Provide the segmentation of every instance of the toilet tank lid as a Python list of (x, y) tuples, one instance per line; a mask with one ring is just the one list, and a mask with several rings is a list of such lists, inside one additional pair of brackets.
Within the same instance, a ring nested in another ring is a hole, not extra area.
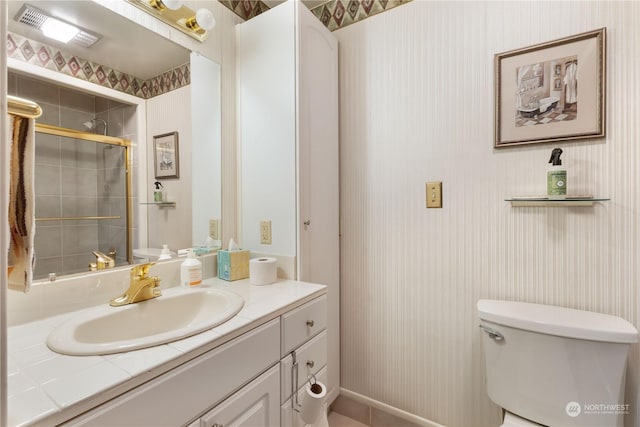
[(605, 314), (555, 306), (511, 301), (495, 300), (478, 300), (477, 307), (480, 319), (501, 325), (546, 334), (586, 340), (621, 343), (638, 343), (638, 332), (632, 324), (622, 318)]

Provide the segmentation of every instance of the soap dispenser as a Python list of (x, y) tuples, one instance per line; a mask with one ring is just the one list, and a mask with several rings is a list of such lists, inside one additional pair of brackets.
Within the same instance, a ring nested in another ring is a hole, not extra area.
[(159, 261), (164, 260), (170, 259), (172, 258), (171, 253), (169, 249), (167, 244), (163, 244), (163, 246), (161, 252), (161, 253), (158, 259)]
[(559, 156), (564, 152), (559, 148), (554, 148), (552, 152), (549, 162), (551, 165), (548, 170), (547, 175), (547, 191), (548, 199), (553, 200), (561, 200), (566, 198), (567, 190), (567, 172), (566, 168), (562, 166), (562, 161)]
[(200, 285), (202, 282), (202, 263), (196, 258), (195, 253), (192, 249), (188, 251), (187, 259), (181, 264), (180, 271), (180, 284), (183, 286), (190, 287)]
[(154, 184), (155, 188), (154, 193), (154, 202), (155, 202), (159, 203), (163, 201), (163, 192), (162, 190), (163, 186), (161, 182), (159, 181), (155, 181)]

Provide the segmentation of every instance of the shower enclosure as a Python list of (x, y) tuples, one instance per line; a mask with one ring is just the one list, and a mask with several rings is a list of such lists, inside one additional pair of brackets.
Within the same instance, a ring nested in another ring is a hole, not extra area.
[(70, 274), (88, 271), (90, 263), (95, 262), (93, 251), (115, 254), (116, 265), (128, 264), (132, 259), (132, 230), (133, 225), (131, 204), (132, 188), (130, 167), (131, 163), (131, 145), (129, 140), (42, 124), (37, 124), (35, 130), (35, 205), (36, 225), (35, 244), (36, 262), (33, 279), (45, 278), (52, 274)]

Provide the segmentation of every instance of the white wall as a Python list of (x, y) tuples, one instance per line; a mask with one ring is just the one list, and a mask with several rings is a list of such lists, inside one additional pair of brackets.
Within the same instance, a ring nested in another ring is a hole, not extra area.
[(159, 179), (166, 194), (167, 201), (176, 201), (176, 207), (161, 207), (154, 205), (141, 205), (140, 210), (147, 209), (149, 241), (149, 247), (160, 248), (166, 243), (174, 251), (192, 246), (191, 238), (192, 222), (192, 178), (191, 157), (192, 139), (191, 116), (191, 88), (187, 86), (147, 100), (147, 181), (150, 189), (149, 196), (153, 196), (152, 190), (155, 179), (154, 160), (154, 136), (160, 135), (172, 132), (178, 132), (179, 164), (179, 178)]
[(193, 245), (202, 244), (210, 234), (209, 223), (211, 219), (221, 220), (222, 183), (221, 178), (221, 132), (220, 65), (201, 55), (192, 53), (190, 57), (191, 83), (191, 114), (192, 136), (191, 146), (192, 176), (191, 193), (197, 195), (192, 201), (192, 240)]
[[(293, 3), (286, 3), (256, 17), (237, 27), (236, 33), (239, 51), (237, 59), (238, 87), (238, 121), (244, 126), (239, 126), (238, 137), (241, 154), (241, 224), (242, 228), (241, 245), (256, 252), (292, 256), (296, 256), (296, 82), (294, 14)], [(270, 246), (261, 244), (259, 222), (263, 220), (271, 221), (272, 237)]]
[[(619, 315), (640, 328), (639, 269), (640, 198), (638, 191), (640, 155), (638, 126), (640, 90), (637, 73), (640, 68), (640, 2), (445, 2), (415, 1), (335, 32), (340, 44), (341, 200), (341, 305), (342, 387), (447, 426), (498, 426), (500, 410), (486, 397), (481, 343), (475, 304), (479, 298), (498, 298), (559, 305)], [(607, 140), (526, 146), (499, 150), (493, 149), (493, 54), (607, 26), (608, 46)], [(593, 208), (512, 208), (503, 199), (511, 195), (545, 194), (545, 170), (552, 147), (562, 146), (566, 165), (570, 168), (569, 189), (612, 199)], [(639, 351), (634, 344), (629, 361), (627, 399), (633, 413), (626, 421), (630, 427), (638, 419)], [(443, 181), (443, 209), (425, 209), (425, 181)]]

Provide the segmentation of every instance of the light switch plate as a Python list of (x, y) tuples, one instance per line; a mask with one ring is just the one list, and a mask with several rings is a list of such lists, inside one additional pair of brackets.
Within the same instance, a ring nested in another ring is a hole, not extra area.
[(272, 244), (271, 227), (271, 221), (269, 220), (264, 220), (260, 221), (260, 238), (261, 244), (265, 244), (268, 245)]
[(442, 208), (442, 182), (426, 182), (426, 208)]
[(214, 240), (220, 240), (219, 237), (219, 221), (216, 219), (210, 219), (209, 222), (209, 236)]

